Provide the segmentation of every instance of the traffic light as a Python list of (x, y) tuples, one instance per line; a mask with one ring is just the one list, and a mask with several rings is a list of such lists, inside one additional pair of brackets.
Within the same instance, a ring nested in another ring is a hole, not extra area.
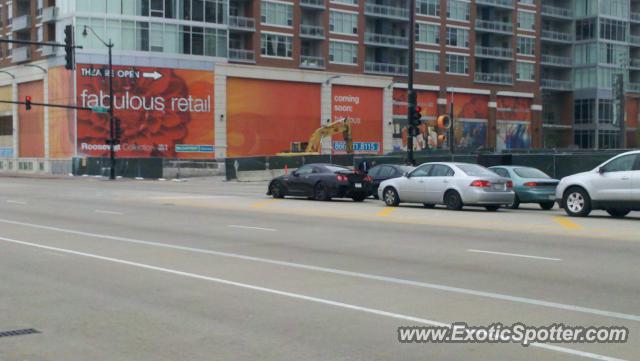
[(421, 123), (421, 118), (422, 116), (421, 111), (422, 111), (421, 107), (417, 105), (417, 94), (414, 92), (410, 92), (408, 95), (408, 102), (409, 122), (410, 126), (415, 127), (419, 126)]
[(67, 25), (64, 30), (65, 38), (64, 40), (65, 44), (65, 62), (66, 60), (65, 68), (69, 70), (73, 70), (75, 66), (74, 51), (74, 30), (72, 25)]
[(122, 133), (121, 122), (119, 118), (115, 118), (114, 121), (114, 140), (116, 145), (120, 143), (122, 135)]
[(31, 110), (32, 104), (31, 105), (32, 100), (31, 96), (26, 96), (25, 99), (25, 106), (26, 110)]

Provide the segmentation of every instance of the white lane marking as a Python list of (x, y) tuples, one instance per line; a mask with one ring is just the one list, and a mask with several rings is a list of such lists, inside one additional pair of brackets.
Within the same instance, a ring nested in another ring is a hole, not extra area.
[(10, 200), (6, 200), (7, 203), (23, 205), (26, 205), (27, 203), (28, 202), (22, 201)]
[(102, 210), (101, 210), (98, 209), (93, 212), (98, 213), (105, 214), (116, 215), (123, 215), (123, 213), (114, 211)]
[(544, 260), (557, 261), (562, 261), (562, 259), (560, 258), (556, 258), (537, 256), (521, 254), (509, 253), (493, 251), (480, 250), (474, 249), (467, 249), (468, 252), (479, 253), (498, 255), (525, 258)]
[(255, 227), (251, 226), (235, 225), (228, 225), (228, 227), (233, 228), (243, 229), (258, 230), (269, 231), (274, 232), (278, 230), (276, 229), (271, 228)]
[(439, 284), (415, 281), (383, 276), (303, 264), (276, 260), (245, 255), (163, 243), (133, 239), (124, 237), (106, 235), (35, 224), (4, 219), (0, 218), (0, 223), (3, 223), (84, 236), (113, 240), (122, 242), (146, 245), (225, 257), (276, 265), (293, 268), (302, 269), (339, 275), (404, 285), (468, 295), (551, 308), (594, 315), (640, 322), (640, 315), (629, 314), (554, 302), (529, 298), (449, 286)]
[[(145, 269), (191, 278), (257, 291), (265, 293), (327, 305), (381, 316), (433, 326), (444, 327), (449, 327), (450, 324), (408, 315), (360, 306), (327, 299), (310, 296), (259, 286), (213, 277), (166, 268), (130, 261), (67, 249), (43, 245), (41, 244), (0, 237), (0, 240), (11, 243), (37, 248), (85, 257)], [(537, 347), (558, 352), (581, 356), (598, 360), (611, 361), (627, 361), (625, 360), (611, 357), (572, 349), (558, 346), (553, 346), (536, 343), (531, 343), (530, 347)]]

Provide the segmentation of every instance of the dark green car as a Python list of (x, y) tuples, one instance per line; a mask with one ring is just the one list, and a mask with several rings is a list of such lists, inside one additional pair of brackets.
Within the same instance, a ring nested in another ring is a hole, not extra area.
[(514, 203), (511, 206), (512, 209), (517, 209), (521, 203), (538, 203), (542, 209), (549, 210), (553, 208), (555, 203), (555, 191), (558, 184), (559, 180), (551, 178), (549, 175), (535, 168), (520, 166), (495, 166), (489, 168), (500, 176), (511, 179), (513, 183), (513, 189), (516, 194)]

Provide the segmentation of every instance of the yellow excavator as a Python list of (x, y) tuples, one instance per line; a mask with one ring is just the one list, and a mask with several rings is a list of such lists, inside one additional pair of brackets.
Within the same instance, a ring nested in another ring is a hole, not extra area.
[(353, 153), (353, 143), (351, 131), (351, 120), (348, 118), (343, 118), (323, 126), (314, 131), (305, 147), (304, 148), (304, 143), (294, 143), (292, 148), (297, 149), (304, 149), (304, 151), (298, 151), (278, 153), (277, 155), (316, 155), (320, 154), (321, 141), (325, 137), (341, 133), (346, 143), (345, 150), (347, 154)]

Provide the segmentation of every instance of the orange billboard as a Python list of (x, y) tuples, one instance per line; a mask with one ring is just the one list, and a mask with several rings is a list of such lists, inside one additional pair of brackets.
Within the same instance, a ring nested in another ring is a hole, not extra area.
[(498, 97), (497, 101), (496, 118), (498, 120), (525, 121), (530, 121), (532, 118), (531, 108), (534, 100), (530, 98), (514, 97)]
[[(438, 115), (438, 108), (437, 104), (438, 92), (432, 91), (424, 91), (416, 90), (418, 104), (422, 109), (421, 114), (425, 117), (434, 117)], [(408, 106), (408, 93), (406, 89), (399, 89), (395, 88), (393, 92), (393, 112), (394, 116), (407, 116)]]
[[(382, 153), (382, 147), (383, 99), (383, 90), (379, 88), (347, 86), (341, 85), (334, 85), (332, 88), (332, 119), (335, 121), (343, 118), (347, 118), (351, 119), (352, 129), (353, 149), (355, 153)], [(338, 154), (346, 152), (346, 144), (341, 133), (332, 137), (332, 151)]]
[[(85, 65), (78, 65), (77, 76), (77, 102), (80, 106), (92, 108), (109, 107), (109, 93), (108, 78), (112, 78), (114, 90), (114, 109), (115, 117), (121, 120), (122, 136), (121, 144), (116, 147), (117, 155), (127, 157), (154, 157), (202, 159), (214, 159), (214, 76), (213, 72), (162, 68), (115, 66), (113, 74), (109, 74), (108, 69), (101, 65)], [(78, 111), (78, 154), (94, 156), (107, 156), (109, 147), (105, 142), (109, 135), (109, 119), (108, 114), (86, 110)]]
[[(41, 158), (45, 156), (44, 143), (44, 108), (41, 106), (33, 106), (31, 110), (26, 110), (25, 105), (18, 105), (18, 114), (19, 124), (18, 128), (19, 140), (19, 147), (18, 156), (28, 158)], [(36, 81), (18, 84), (18, 97), (23, 102), (26, 96), (30, 96), (33, 103), (44, 103), (44, 89), (43, 80)]]
[[(74, 155), (75, 128), (74, 123), (74, 112), (70, 109), (50, 107), (47, 109), (49, 117), (49, 149), (51, 158), (68, 158)], [(73, 87), (72, 72), (63, 67), (49, 68), (48, 75), (49, 104), (75, 104), (73, 92)]]
[(319, 84), (228, 77), (227, 82), (227, 151), (228, 157), (267, 155), (291, 151), (293, 142), (307, 142), (311, 136), (321, 125), (321, 88)]
[(453, 101), (453, 111), (455, 119), (489, 119), (489, 109), (488, 105), (489, 101), (489, 96), (480, 94), (456, 93), (452, 94), (448, 92), (447, 97), (447, 113), (450, 113), (451, 102)]

